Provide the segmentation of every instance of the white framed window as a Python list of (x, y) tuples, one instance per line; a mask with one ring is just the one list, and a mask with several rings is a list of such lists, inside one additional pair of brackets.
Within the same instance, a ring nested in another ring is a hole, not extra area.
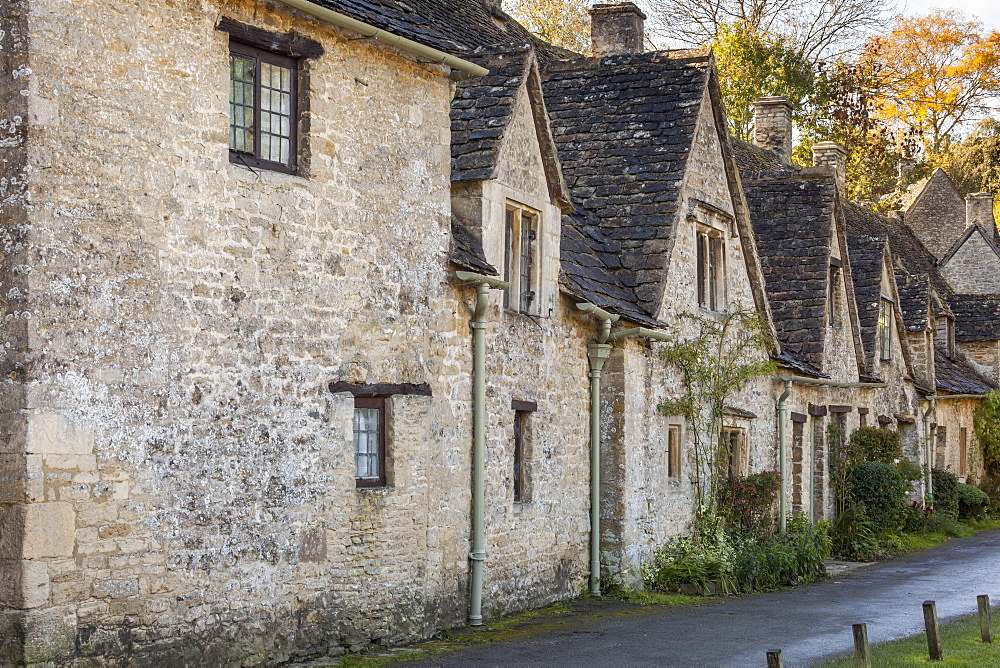
[(725, 268), (724, 263), (724, 242), (722, 233), (716, 229), (705, 227), (700, 227), (697, 231), (697, 281), (698, 303), (701, 308), (719, 312), (725, 308), (724, 287)]
[(538, 212), (518, 204), (508, 202), (505, 213), (504, 244), (504, 280), (510, 284), (504, 294), (504, 304), (506, 308), (531, 315), (539, 314), (538, 283), (540, 273), (538, 243), (540, 217)]

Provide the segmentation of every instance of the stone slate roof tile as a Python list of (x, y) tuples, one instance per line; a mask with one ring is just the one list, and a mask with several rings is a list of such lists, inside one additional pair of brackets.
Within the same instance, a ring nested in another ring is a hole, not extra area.
[(495, 276), (499, 274), (498, 270), (487, 261), (481, 240), (478, 236), (466, 227), (456, 221), (451, 222), (451, 245), (449, 255), (451, 262), (465, 269), (486, 275)]
[(784, 164), (777, 154), (735, 137), (731, 136), (730, 140), (733, 156), (742, 172), (761, 172), (779, 170), (786, 170), (791, 167)]
[(452, 182), (485, 180), (493, 177), (504, 133), (511, 119), (518, 90), (525, 79), (533, 51), (529, 45), (515, 46), (503, 46), (482, 50), (468, 59), (490, 70), (489, 74), (483, 77), (466, 79), (458, 84), (451, 107), (451, 132)]
[(780, 343), (784, 352), (814, 368), (821, 368), (825, 331), (831, 232), (836, 192), (832, 178), (799, 178), (792, 169), (764, 172), (745, 172), (744, 189), (761, 259), (765, 282)]
[(643, 311), (651, 312), (659, 306), (661, 281), (668, 259), (668, 244), (675, 218), (678, 197), (709, 72), (710, 54), (701, 49), (651, 52), (546, 63), (543, 78), (544, 96), (565, 179), (575, 203), (582, 212), (597, 219), (604, 232), (620, 245), (621, 282), (633, 288)]
[(655, 327), (663, 326), (638, 305), (634, 290), (620, 281), (619, 274), (621, 267), (618, 244), (604, 233), (594, 220), (579, 214), (569, 214), (562, 217), (560, 281), (564, 292), (583, 301), (592, 303), (635, 323)]
[(955, 336), (957, 341), (981, 341), (1000, 340), (1000, 294), (953, 294), (948, 297), (948, 303), (956, 317), (955, 330)]
[(897, 271), (896, 278), (900, 300), (900, 308), (908, 331), (923, 331), (927, 329), (928, 323), (930, 300), (930, 282), (926, 274), (907, 274)]
[(885, 236), (848, 234), (848, 247), (863, 348), (869, 358), (869, 368), (873, 368), (874, 356), (877, 347), (878, 319), (882, 291), (881, 286), (886, 242)]
[(946, 350), (940, 346), (935, 346), (935, 371), (937, 391), (958, 394), (984, 394), (996, 389), (996, 385), (991, 381), (980, 374), (966, 361), (958, 357), (948, 358)]
[(576, 54), (550, 45), (531, 33), (501, 10), (499, 1), (491, 0), (314, 0), (317, 4), (383, 30), (460, 57), (473, 52), (478, 47), (509, 43), (533, 44), (543, 57), (568, 57)]

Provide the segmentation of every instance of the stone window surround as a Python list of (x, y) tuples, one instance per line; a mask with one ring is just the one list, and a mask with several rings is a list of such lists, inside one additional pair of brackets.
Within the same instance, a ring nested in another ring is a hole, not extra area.
[[(734, 220), (728, 212), (703, 201), (692, 198), (687, 219), (695, 225), (695, 280), (696, 300), (703, 313), (718, 314), (725, 312), (728, 301), (727, 261), (728, 239), (736, 236)], [(713, 305), (709, 273), (712, 263), (706, 254), (714, 252), (715, 288), (715, 300)]]
[(667, 426), (667, 447), (666, 451), (667, 465), (667, 476), (672, 481), (680, 481), (683, 465), (682, 461), (683, 441), (683, 423), (669, 423)]
[[(503, 236), (504, 242), (502, 262), (503, 279), (511, 284), (504, 292), (504, 306), (507, 310), (536, 317), (541, 315), (541, 303), (543, 267), (542, 255), (540, 248), (543, 228), (546, 223), (540, 209), (507, 197), (505, 203), (504, 231)], [(524, 220), (530, 220), (533, 227), (528, 235), (523, 227)], [(525, 239), (529, 239), (530, 247), (525, 254), (523, 246)], [(527, 273), (528, 285), (523, 285), (522, 273)], [(526, 272), (523, 263), (527, 257), (530, 270)]]
[(530, 473), (526, 464), (530, 457), (531, 437), (531, 416), (537, 409), (537, 402), (512, 399), (510, 408), (514, 411), (513, 424), (513, 442), (512, 455), (513, 475), (512, 482), (513, 500), (515, 504), (524, 504), (530, 502), (531, 498)]
[(723, 425), (721, 429), (721, 436), (727, 452), (727, 470), (730, 477), (747, 475), (749, 471), (749, 450), (747, 438), (747, 427), (737, 425)]
[(892, 328), (894, 321), (894, 311), (895, 305), (894, 300), (882, 294), (879, 303), (878, 334), (878, 359), (882, 362), (890, 362), (892, 358), (892, 348), (891, 344), (892, 336)]

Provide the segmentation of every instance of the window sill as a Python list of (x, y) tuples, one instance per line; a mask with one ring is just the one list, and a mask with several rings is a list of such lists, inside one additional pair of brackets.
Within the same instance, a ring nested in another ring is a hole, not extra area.
[(530, 499), (526, 500), (522, 499), (523, 500), (517, 500), (513, 502), (512, 510), (514, 514), (521, 514), (526, 510), (530, 509), (531, 505)]
[(360, 492), (386, 492), (394, 490), (394, 486), (384, 483), (373, 483), (363, 482), (359, 485), (359, 479), (355, 478), (355, 489)]

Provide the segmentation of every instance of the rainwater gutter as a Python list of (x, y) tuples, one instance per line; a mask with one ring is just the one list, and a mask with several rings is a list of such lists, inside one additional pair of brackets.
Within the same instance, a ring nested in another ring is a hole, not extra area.
[(660, 341), (669, 341), (670, 337), (666, 333), (642, 327), (636, 327), (611, 333), (611, 325), (620, 319), (619, 315), (612, 314), (589, 302), (577, 304), (577, 308), (585, 313), (590, 313), (600, 320), (596, 342), (588, 344), (588, 355), (591, 398), (590, 407), (590, 461), (591, 465), (590, 510), (591, 533), (590, 538), (590, 570), (589, 587), (591, 595), (600, 597), (600, 528), (601, 524), (600, 505), (600, 402), (601, 378), (603, 367), (610, 355), (612, 347), (611, 342), (633, 337), (642, 338), (649, 338)]
[(454, 70), (448, 77), (454, 80), (485, 76), (489, 73), (487, 69), (463, 59), (384, 30), (375, 27), (307, 0), (278, 0), (283, 4), (297, 9), (337, 26), (359, 34), (368, 39), (373, 39), (416, 56), (429, 59), (430, 63), (446, 65)]
[(933, 508), (932, 495), (933, 491), (932, 474), (931, 449), (930, 417), (935, 408), (936, 402), (938, 398), (936, 395), (928, 395), (926, 399), (929, 405), (923, 414), (924, 444), (925, 468), (925, 497), (930, 501)]
[[(787, 475), (787, 429), (786, 425), (787, 407), (787, 400), (791, 393), (793, 384), (833, 387), (840, 388), (886, 388), (888, 383), (852, 382), (844, 382), (788, 375), (775, 375), (775, 380), (784, 383), (784, 389), (777, 402), (780, 489), (779, 498), (779, 531), (785, 532), (787, 525), (787, 491), (786, 487)], [(810, 514), (815, 520), (815, 496), (813, 492), (815, 482), (811, 475), (810, 500)], [(814, 472), (815, 443), (812, 442), (810, 468)]]
[(476, 626), (482, 625), (482, 598), (484, 563), (486, 555), (484, 522), (485, 394), (486, 352), (485, 348), (486, 320), (490, 289), (503, 289), (508, 287), (508, 282), (468, 271), (455, 271), (457, 279), (476, 285), (477, 296), (474, 316), (470, 324), (473, 334), (473, 446), (472, 479), (472, 548), (469, 555), (472, 573), (471, 582), (469, 625)]

